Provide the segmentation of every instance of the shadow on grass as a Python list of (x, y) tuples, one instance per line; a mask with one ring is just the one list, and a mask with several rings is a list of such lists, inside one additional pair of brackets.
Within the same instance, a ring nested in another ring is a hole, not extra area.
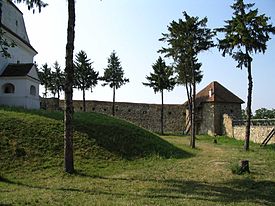
[(97, 179), (101, 179), (104, 185), (109, 183), (104, 182), (106, 180), (107, 182), (112, 181), (113, 184), (121, 184), (126, 185), (132, 181), (136, 181), (137, 180), (145, 183), (151, 182), (161, 184), (161, 187), (147, 188), (144, 194), (142, 190), (138, 193), (134, 192), (105, 191), (103, 188), (91, 189), (84, 189), (73, 187), (64, 188), (66, 187), (55, 188), (40, 186), (36, 186), (12, 181), (2, 177), (0, 177), (0, 182), (25, 187), (32, 189), (40, 189), (54, 191), (85, 193), (92, 195), (108, 195), (121, 198), (130, 196), (143, 198), (156, 199), (180, 199), (181, 201), (192, 200), (205, 201), (217, 203), (223, 203), (227, 204), (232, 203), (238, 203), (243, 202), (269, 206), (274, 205), (275, 199), (275, 182), (271, 181), (256, 181), (251, 179), (235, 180), (222, 183), (209, 183), (187, 180), (175, 180), (171, 179), (160, 181), (161, 180), (149, 179), (125, 178), (102, 177), (98, 176), (90, 176), (86, 174), (77, 174), (90, 180)]
[[(275, 144), (269, 144), (265, 146), (264, 145), (263, 149), (267, 149), (275, 151)], [(274, 136), (273, 138), (275, 138)]]

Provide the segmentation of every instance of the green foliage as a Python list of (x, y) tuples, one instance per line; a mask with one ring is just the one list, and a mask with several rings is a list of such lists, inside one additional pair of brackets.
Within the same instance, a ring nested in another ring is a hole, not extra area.
[[(11, 56), (9, 52), (8, 53), (8, 49), (11, 47), (15, 47), (16, 46), (15, 42), (11, 41), (13, 42), (10, 42), (6, 39), (4, 37), (5, 32), (0, 28), (0, 52), (1, 56), (7, 58), (11, 58)], [(1, 6), (0, 8), (1, 10)]]
[(48, 4), (43, 2), (42, 0), (13, 0), (13, 2), (20, 3), (22, 2), (26, 4), (29, 10), (31, 10), (32, 9), (34, 13), (35, 11), (35, 7), (37, 7), (40, 13), (42, 8), (47, 6)]
[(47, 63), (45, 63), (42, 67), (38, 73), (40, 81), (41, 81), (41, 85), (43, 85), (45, 89), (45, 91), (43, 95), (45, 97), (47, 97), (48, 91), (50, 89), (52, 80), (52, 72), (50, 66), (49, 68)]
[(106, 82), (106, 83), (103, 84), (103, 86), (109, 85), (112, 89), (113, 87), (116, 89), (120, 88), (120, 87), (130, 81), (128, 80), (130, 79), (124, 78), (124, 72), (119, 59), (115, 51), (113, 51), (108, 59), (108, 64), (106, 69), (105, 67), (103, 78), (102, 76), (102, 80)]
[(174, 66), (178, 75), (178, 83), (183, 84), (192, 82), (194, 77), (196, 80), (196, 82), (200, 82), (202, 78), (202, 75), (200, 70), (201, 64), (197, 62), (197, 55), (201, 52), (209, 49), (214, 46), (212, 39), (214, 37), (215, 33), (206, 27), (207, 25), (207, 19), (206, 17), (199, 21), (199, 17), (193, 17), (189, 16), (185, 11), (183, 14), (185, 20), (179, 19), (178, 23), (177, 21), (172, 21), (168, 27), (169, 33), (165, 34), (161, 34), (164, 36), (159, 40), (162, 41), (167, 42), (169, 47), (160, 49), (160, 52), (166, 54), (166, 57), (172, 57), (174, 60)]
[(267, 22), (271, 19), (263, 14), (258, 16), (258, 9), (251, 9), (255, 4), (245, 4), (243, 0), (236, 0), (234, 4), (231, 7), (234, 11), (232, 19), (225, 21), (226, 25), (222, 28), (216, 30), (225, 34), (224, 39), (219, 39), (218, 47), (224, 57), (227, 53), (234, 58), (238, 63), (237, 67), (241, 68), (243, 67), (248, 67), (248, 62), (252, 61), (251, 55), (254, 53), (264, 53), (267, 48), (266, 43), (270, 38), (269, 33), (275, 34), (275, 27), (271, 26), (273, 25)]
[(150, 73), (150, 76), (146, 76), (146, 80), (147, 79), (149, 83), (143, 83), (143, 85), (148, 86), (153, 88), (155, 93), (161, 91), (165, 90), (172, 91), (176, 83), (175, 77), (174, 79), (173, 74), (173, 69), (170, 67), (166, 66), (166, 64), (164, 60), (160, 57), (159, 57), (155, 64), (154, 63), (152, 67), (154, 71), (154, 73)]
[(200, 82), (202, 78), (201, 65), (198, 61), (197, 57), (200, 52), (205, 51), (209, 49), (214, 46), (212, 39), (216, 34), (212, 30), (207, 28), (207, 21), (208, 21), (206, 17), (200, 20), (199, 17), (193, 17), (189, 16), (186, 12), (183, 12), (184, 20), (180, 19), (176, 22), (177, 21), (172, 21), (168, 27), (168, 34), (162, 34), (164, 37), (158, 40), (163, 41), (168, 44), (168, 48), (163, 48), (158, 52), (164, 53), (166, 57), (172, 57), (174, 61), (173, 65), (178, 76), (178, 83), (183, 84), (186, 88), (187, 95), (190, 114), (193, 114), (190, 119), (191, 121), (191, 140), (190, 144), (193, 149), (195, 146), (195, 120), (196, 108), (195, 104), (196, 94), (196, 84)]
[(75, 67), (75, 81), (74, 83), (76, 88), (80, 89), (83, 91), (88, 90), (86, 89), (91, 89), (97, 85), (98, 81), (98, 77), (99, 73), (93, 70), (92, 63), (94, 62), (90, 62), (90, 58), (89, 60), (85, 51), (81, 50), (80, 52), (76, 54)]
[(267, 22), (271, 19), (263, 14), (258, 16), (258, 9), (252, 9), (255, 4), (245, 4), (243, 0), (235, 0), (235, 3), (230, 7), (234, 10), (232, 19), (225, 21), (226, 25), (222, 28), (215, 29), (225, 34), (225, 37), (222, 39), (218, 39), (218, 47), (224, 57), (227, 54), (231, 56), (238, 63), (237, 67), (242, 69), (243, 67), (247, 68), (248, 78), (248, 91), (246, 113), (247, 119), (244, 150), (245, 148), (246, 152), (249, 148), (250, 130), (251, 119), (252, 115), (251, 107), (252, 101), (252, 89), (253, 85), (252, 76), (252, 55), (255, 53), (264, 53), (267, 48), (266, 42), (271, 39), (270, 38), (269, 34), (275, 34), (275, 27)]
[(271, 109), (262, 108), (258, 109), (255, 111), (255, 115), (252, 117), (255, 119), (274, 119), (275, 117), (275, 109)]
[(63, 71), (62, 71), (60, 66), (58, 62), (56, 62), (58, 61), (54, 62), (53, 67), (54, 71), (51, 72), (50, 84), (50, 88), (49, 88), (54, 96), (54, 98), (57, 93), (57, 97), (59, 100), (60, 96), (60, 92), (64, 90), (64, 86), (65, 76)]

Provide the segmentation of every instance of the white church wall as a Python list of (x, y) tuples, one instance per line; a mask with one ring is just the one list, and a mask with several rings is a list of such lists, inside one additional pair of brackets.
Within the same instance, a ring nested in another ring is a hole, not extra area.
[(36, 67), (33, 66), (29, 73), (27, 74), (30, 76), (36, 79), (39, 79), (37, 69), (36, 71)]
[[(39, 83), (30, 79), (24, 78), (5, 78), (0, 81), (0, 88), (1, 86), (0, 95), (0, 104), (5, 105), (14, 106), (18, 106), (30, 109), (38, 109), (40, 108), (39, 87)], [(13, 93), (4, 93), (4, 86), (8, 83), (13, 84), (15, 89)], [(30, 89), (31, 86), (34, 86), (36, 91), (35, 90), (35, 95), (31, 94)]]
[(18, 9), (13, 4), (8, 2), (8, 0), (3, 0), (2, 9), (2, 24), (9, 28), (12, 31), (18, 35), (27, 42), (29, 43), (29, 39), (27, 34), (24, 21), (22, 12)]
[[(33, 58), (37, 53), (30, 44), (26, 30), (22, 12), (10, 1), (6, 0), (2, 0), (2, 23), (5, 27), (4, 28), (4, 38), (10, 42), (15, 41), (16, 46), (8, 50), (12, 58), (7, 58), (0, 56), (0, 75), (8, 64), (14, 64), (18, 63), (22, 64), (27, 63), (33, 63)], [(1, 77), (0, 82), (0, 104), (3, 105), (16, 106), (33, 109), (40, 109), (39, 86), (39, 81), (34, 79), (38, 79), (37, 74), (34, 68), (33, 68), (28, 75), (32, 77), (23, 76), (25, 77)], [(14, 93), (7, 90), (5, 92), (3, 85), (7, 84), (8, 83), (14, 85), (10, 88), (14, 88)], [(30, 90), (32, 85), (32, 91)]]

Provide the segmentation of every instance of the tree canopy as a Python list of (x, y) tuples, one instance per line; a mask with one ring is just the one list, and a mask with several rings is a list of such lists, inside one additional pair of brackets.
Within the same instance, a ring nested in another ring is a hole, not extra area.
[(255, 4), (249, 3), (245, 4), (243, 0), (235, 0), (235, 3), (231, 7), (234, 11), (231, 19), (226, 21), (224, 27), (216, 29), (219, 32), (221, 32), (225, 35), (223, 39), (218, 39), (218, 47), (224, 57), (227, 54), (231, 56), (237, 63), (237, 68), (247, 68), (248, 78), (248, 89), (247, 102), (246, 113), (247, 119), (244, 150), (249, 150), (250, 129), (251, 123), (252, 112), (251, 108), (252, 102), (252, 91), (253, 87), (252, 74), (252, 62), (253, 60), (252, 55), (258, 53), (265, 53), (267, 47), (267, 43), (270, 39), (270, 33), (275, 35), (275, 27), (267, 22), (271, 19), (264, 14), (258, 15), (258, 9), (253, 9)]
[(93, 87), (94, 87), (97, 85), (99, 77), (99, 73), (95, 71), (94, 70), (92, 66), (92, 62), (89, 60), (85, 51), (81, 50), (80, 52), (76, 54), (75, 67), (75, 73), (74, 86), (77, 88), (82, 90), (83, 94), (83, 110), (86, 111), (85, 96), (85, 90), (90, 89), (91, 89), (91, 93), (93, 91)]
[(160, 57), (159, 57), (155, 64), (152, 65), (153, 71), (155, 71), (148, 76), (146, 76), (146, 78), (148, 81), (147, 83), (143, 83), (143, 85), (147, 86), (152, 87), (155, 93), (158, 92), (165, 90), (172, 91), (176, 83), (176, 78), (174, 77), (173, 76), (174, 73), (172, 67), (167, 66), (164, 60)]
[(163, 91), (165, 90), (172, 91), (176, 83), (176, 79), (173, 75), (173, 68), (166, 65), (165, 61), (160, 57), (159, 57), (155, 64), (152, 65), (152, 66), (154, 73), (150, 73), (150, 75), (145, 77), (148, 81), (147, 83), (143, 83), (143, 85), (153, 88), (154, 92), (160, 92), (161, 94), (161, 134), (164, 134), (164, 130), (163, 115), (164, 108), (163, 103), (164, 105), (163, 96)]
[(184, 19), (179, 19), (178, 22), (172, 21), (168, 27), (168, 33), (162, 34), (163, 38), (158, 39), (168, 44), (168, 47), (164, 48), (164, 47), (158, 52), (164, 53), (166, 57), (172, 57), (174, 62), (173, 64), (177, 73), (178, 77), (178, 83), (185, 85), (187, 93), (189, 106), (189, 110), (191, 113), (191, 129), (192, 127), (190, 144), (193, 149), (195, 146), (195, 108), (196, 85), (202, 78), (202, 74), (200, 70), (201, 64), (197, 62), (198, 58), (197, 57), (199, 53), (208, 49), (214, 46), (212, 39), (216, 33), (207, 27), (207, 21), (208, 21), (206, 17), (200, 20), (199, 17), (194, 17), (190, 16), (185, 12), (183, 12)]
[(109, 85), (112, 89), (113, 87), (113, 100), (112, 111), (113, 117), (115, 114), (115, 93), (116, 89), (120, 88), (120, 87), (130, 81), (129, 80), (128, 78), (124, 78), (124, 72), (119, 59), (115, 51), (113, 51), (108, 59), (108, 63), (107, 68), (105, 68), (103, 77), (101, 79), (106, 82), (102, 84), (104, 86)]

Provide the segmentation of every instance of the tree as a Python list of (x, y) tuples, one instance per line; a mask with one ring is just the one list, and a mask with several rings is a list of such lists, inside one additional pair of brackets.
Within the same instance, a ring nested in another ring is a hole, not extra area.
[(35, 8), (36, 6), (39, 11), (40, 13), (42, 8), (47, 6), (48, 4), (44, 2), (41, 0), (13, 0), (13, 2), (20, 3), (22, 2), (26, 4), (29, 10), (31, 10), (32, 8), (33, 12), (35, 12)]
[[(4, 36), (5, 32), (3, 31), (1, 27), (0, 28), (0, 50), (1, 56), (7, 58), (11, 58), (11, 56), (9, 52), (8, 53), (8, 49), (11, 47), (15, 47), (16, 46), (15, 42), (11, 41), (13, 42), (11, 42), (4, 38)], [(1, 17), (1, 12), (0, 15)]]
[(155, 93), (160, 91), (161, 95), (161, 133), (163, 136), (164, 132), (164, 128), (163, 130), (164, 124), (163, 122), (164, 108), (163, 94), (164, 90), (172, 91), (176, 83), (176, 79), (173, 76), (173, 71), (172, 67), (168, 67), (165, 62), (161, 57), (159, 57), (155, 64), (151, 65), (154, 71), (154, 73), (150, 73), (150, 76), (146, 76), (146, 80), (147, 79), (149, 83), (143, 83), (143, 85), (147, 86), (152, 87)]
[(47, 63), (45, 63), (42, 67), (38, 74), (39, 74), (40, 82), (41, 80), (41, 85), (45, 85), (44, 86), (45, 91), (43, 95), (46, 99), (47, 98), (48, 90), (50, 90), (51, 86), (52, 76), (51, 68), (50, 67), (49, 68)]
[(168, 43), (168, 47), (160, 50), (161, 53), (165, 53), (167, 57), (172, 57), (174, 61), (174, 65), (178, 74), (180, 80), (179, 83), (184, 84), (186, 88), (190, 88), (189, 91), (190, 92), (188, 96), (191, 100), (189, 100), (189, 107), (191, 111), (191, 135), (190, 144), (192, 148), (195, 148), (195, 114), (196, 107), (195, 103), (196, 93), (196, 84), (200, 78), (202, 78), (200, 70), (201, 64), (197, 62), (197, 57), (199, 53), (208, 49), (214, 46), (212, 39), (214, 37), (215, 33), (206, 27), (207, 21), (208, 21), (206, 17), (199, 21), (199, 17), (193, 17), (189, 16), (186, 12), (183, 12), (184, 20), (180, 19), (178, 22), (172, 21), (168, 27), (168, 34), (161, 34), (164, 36), (160, 40)]
[(102, 86), (104, 86), (109, 85), (112, 89), (113, 87), (113, 100), (112, 111), (112, 115), (115, 116), (115, 95), (116, 89), (120, 88), (120, 87), (130, 81), (128, 80), (130, 79), (124, 78), (124, 72), (119, 59), (115, 51), (113, 51), (108, 59), (108, 64), (104, 71), (104, 75), (101, 79), (107, 83), (102, 84)]
[(60, 92), (64, 90), (64, 74), (61, 70), (61, 68), (58, 62), (56, 60), (53, 65), (53, 67), (54, 71), (52, 71), (51, 76), (51, 80), (50, 89), (55, 97), (56, 93), (57, 95), (58, 101), (60, 98)]
[(92, 67), (92, 61), (91, 63), (89, 58), (88, 60), (87, 54), (83, 51), (80, 51), (77, 55), (76, 53), (75, 69), (76, 67), (75, 74), (75, 83), (74, 83), (77, 88), (82, 90), (83, 96), (83, 109), (84, 113), (86, 110), (85, 91), (85, 90), (90, 89), (91, 89), (91, 93), (93, 91), (92, 88), (97, 85), (98, 81), (98, 77), (99, 73), (95, 71), (94, 70)]
[(67, 33), (66, 56), (65, 77), (64, 90), (65, 96), (64, 127), (64, 168), (65, 172), (70, 173), (74, 173), (73, 145), (73, 99), (72, 101), (73, 93), (74, 70), (73, 55), (74, 50), (75, 28), (75, 0), (68, 0), (68, 22)]
[(261, 109), (257, 109), (255, 112), (255, 115), (252, 117), (255, 119), (274, 119), (275, 117), (275, 109), (269, 109), (271, 110), (264, 108), (259, 108)]
[[(75, 0), (68, 0), (68, 18), (67, 33), (66, 54), (65, 61), (66, 59), (64, 88), (65, 96), (65, 100), (64, 123), (64, 168), (65, 172), (70, 173), (74, 172), (73, 149), (73, 100), (72, 102), (73, 90), (74, 69), (73, 60), (74, 43), (75, 35)], [(35, 12), (35, 5), (41, 12), (41, 8), (47, 6), (47, 4), (40, 0), (14, 0), (19, 3), (21, 2), (25, 2), (29, 9), (33, 9)]]
[(225, 21), (225, 24), (223, 28), (218, 28), (217, 31), (225, 34), (225, 37), (222, 39), (218, 39), (218, 47), (224, 57), (227, 54), (237, 61), (237, 68), (243, 69), (243, 67), (247, 68), (248, 78), (248, 89), (247, 102), (246, 113), (247, 117), (244, 150), (249, 150), (250, 129), (252, 113), (251, 111), (253, 82), (252, 79), (252, 55), (258, 53), (265, 53), (267, 47), (266, 43), (270, 38), (269, 33), (275, 34), (275, 27), (268, 23), (269, 17), (267, 17), (263, 14), (258, 16), (258, 9), (251, 9), (255, 4), (245, 4), (243, 0), (236, 0), (234, 4), (230, 7), (234, 10), (232, 19)]

